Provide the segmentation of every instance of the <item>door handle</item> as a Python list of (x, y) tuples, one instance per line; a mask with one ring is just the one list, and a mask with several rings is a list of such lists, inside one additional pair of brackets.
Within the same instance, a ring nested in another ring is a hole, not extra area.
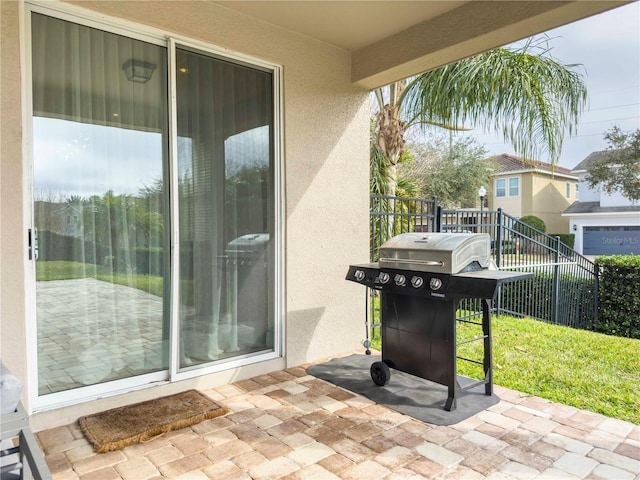
[(37, 260), (38, 256), (37, 234), (36, 234), (34, 229), (28, 228), (28, 260)]

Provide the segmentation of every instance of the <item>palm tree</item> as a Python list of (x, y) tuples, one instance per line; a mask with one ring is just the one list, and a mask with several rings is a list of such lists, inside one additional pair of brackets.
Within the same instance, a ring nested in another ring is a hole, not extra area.
[(374, 117), (371, 136), (372, 193), (395, 196), (397, 184), (396, 166), (404, 150), (406, 133), (409, 128), (434, 126), (454, 130), (468, 130), (463, 125), (468, 122), (477, 127), (494, 129), (501, 132), (505, 140), (513, 145), (517, 153), (525, 158), (539, 158), (545, 151), (553, 164), (559, 159), (565, 130), (573, 135), (587, 98), (587, 92), (581, 75), (573, 70), (578, 65), (563, 65), (550, 56), (546, 38), (539, 41), (529, 41), (519, 49), (498, 48), (375, 90), (373, 95), (377, 101), (377, 111)]

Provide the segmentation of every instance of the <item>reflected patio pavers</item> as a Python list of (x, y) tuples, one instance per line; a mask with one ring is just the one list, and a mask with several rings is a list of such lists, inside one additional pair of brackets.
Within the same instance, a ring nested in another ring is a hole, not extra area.
[(162, 365), (163, 338), (163, 298), (133, 288), (102, 281), (92, 278), (46, 281), (37, 281), (38, 352), (40, 393), (44, 394), (104, 381), (113, 380), (160, 369)]
[(442, 426), (421, 422), (307, 374), (305, 367), (297, 367), (203, 391), (212, 398), (230, 409), (227, 415), (167, 434), (148, 443), (130, 446), (120, 451), (96, 455), (75, 424), (40, 432), (37, 436), (55, 479), (130, 479), (141, 480), (165, 478), (196, 479), (380, 479), (391, 480), (433, 478), (438, 479), (614, 479), (640, 480), (640, 426), (522, 394), (496, 386), (499, 403), (454, 425)]

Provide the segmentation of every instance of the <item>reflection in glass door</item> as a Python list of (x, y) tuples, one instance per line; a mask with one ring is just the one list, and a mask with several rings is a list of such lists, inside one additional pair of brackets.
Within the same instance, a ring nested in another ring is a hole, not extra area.
[(177, 74), (178, 188), (180, 244), (179, 253), (180, 293), (179, 298), (180, 368), (243, 355), (274, 350), (275, 316), (275, 236), (273, 118), (273, 73), (185, 49), (176, 49)]
[[(112, 388), (127, 388), (149, 381), (167, 380), (170, 371), (190, 377), (212, 363), (232, 358), (249, 363), (278, 353), (280, 323), (276, 322), (276, 193), (274, 69), (251, 66), (175, 45), (175, 97), (169, 94), (167, 48), (32, 12), (33, 150), (33, 229), (37, 238), (36, 281), (38, 391), (39, 397), (119, 380)], [(101, 386), (63, 395), (51, 395), (49, 401), (105, 393)], [(177, 129), (169, 141), (168, 111), (175, 112)], [(169, 161), (169, 144), (175, 147), (177, 157)], [(175, 346), (175, 358), (169, 358), (169, 341)], [(168, 185), (176, 185), (170, 202)], [(178, 242), (172, 251), (171, 240)]]
[(165, 188), (167, 167), (167, 77), (166, 48), (38, 14), (32, 14), (34, 222), (38, 244), (36, 266), (37, 339), (39, 380), (38, 389), (41, 395), (168, 369), (169, 275), (167, 193)]

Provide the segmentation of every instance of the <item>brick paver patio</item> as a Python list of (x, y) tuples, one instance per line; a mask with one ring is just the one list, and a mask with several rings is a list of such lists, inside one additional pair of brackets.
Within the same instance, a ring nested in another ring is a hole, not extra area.
[(39, 381), (40, 395), (96, 383), (128, 377), (162, 369), (163, 349), (163, 303), (162, 298), (134, 288), (89, 278), (37, 282), (38, 347)]
[(109, 480), (114, 479), (139, 480), (166, 478), (195, 479), (283, 479), (292, 480), (315, 479), (391, 480), (433, 478), (440, 479), (619, 479), (640, 480), (640, 426), (496, 387), (500, 402), (485, 411), (452, 426), (439, 426), (421, 422), (307, 374), (305, 367), (297, 367), (204, 391), (213, 399), (229, 408), (227, 415), (167, 434), (152, 441), (105, 454), (95, 454), (76, 424), (39, 432), (37, 436), (55, 479)]

